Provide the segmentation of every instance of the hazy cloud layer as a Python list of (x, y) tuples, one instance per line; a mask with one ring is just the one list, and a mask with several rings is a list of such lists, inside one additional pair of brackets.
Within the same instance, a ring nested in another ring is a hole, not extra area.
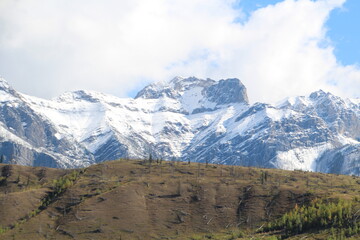
[(358, 97), (360, 86), (360, 71), (358, 66), (342, 66), (335, 58), (331, 41), (327, 38), (325, 25), (330, 13), (334, 8), (341, 7), (345, 0), (287, 0), (255, 11), (246, 20), (240, 8), (233, 8), (240, 1), (222, 0), (124, 0), (120, 1), (112, 0), (99, 1), (93, 0), (16, 0), (1, 0), (0, 5), (0, 74), (20, 91), (42, 97), (53, 97), (65, 91), (80, 89), (87, 89), (101, 91), (123, 97), (135, 89), (139, 89), (149, 82), (169, 79), (177, 75), (186, 76), (210, 77), (216, 79), (234, 77), (240, 78), (247, 86), (251, 101), (276, 101), (286, 96), (305, 94), (320, 88), (351, 97)]

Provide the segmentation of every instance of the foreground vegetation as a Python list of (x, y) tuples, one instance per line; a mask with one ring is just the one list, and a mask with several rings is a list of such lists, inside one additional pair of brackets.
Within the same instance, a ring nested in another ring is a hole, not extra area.
[(122, 160), (108, 162), (76, 170), (37, 168), (0, 164), (0, 239), (255, 239), (359, 239), (360, 191), (360, 181), (358, 177), (305, 172), (192, 163), (170, 162), (150, 159), (146, 161)]
[(360, 232), (360, 206), (357, 201), (353, 201), (338, 199), (334, 201), (315, 199), (310, 204), (299, 207), (296, 205), (294, 209), (285, 214), (279, 219), (274, 222), (268, 223), (266, 227), (261, 230), (267, 232), (279, 230), (284, 233), (283, 237), (287, 237), (315, 230), (331, 229), (331, 237), (328, 239), (345, 239), (345, 237), (349, 237), (356, 235)]

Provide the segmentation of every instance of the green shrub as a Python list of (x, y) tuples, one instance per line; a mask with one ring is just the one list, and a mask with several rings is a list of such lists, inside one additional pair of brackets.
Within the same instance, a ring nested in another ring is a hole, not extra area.
[(0, 234), (5, 233), (8, 229), (9, 228), (4, 228), (0, 226)]
[(351, 201), (338, 200), (335, 202), (328, 202), (316, 199), (308, 206), (297, 207), (297, 204), (293, 210), (285, 214), (279, 219), (273, 223), (269, 223), (264, 229), (264, 231), (283, 230), (286, 235), (293, 235), (305, 232), (305, 231), (313, 229), (341, 229), (342, 233), (339, 234), (342, 235), (351, 236), (359, 233), (360, 222), (355, 220), (354, 214), (355, 210)]

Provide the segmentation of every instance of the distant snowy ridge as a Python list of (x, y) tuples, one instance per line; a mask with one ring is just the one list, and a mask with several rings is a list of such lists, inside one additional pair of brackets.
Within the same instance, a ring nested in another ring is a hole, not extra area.
[(139, 92), (135, 98), (119, 98), (101, 93), (83, 90), (65, 93), (52, 101), (25, 95), (17, 92), (4, 80), (0, 80), (0, 152), (6, 156), (8, 161), (11, 157), (20, 164), (27, 165), (62, 167), (80, 167), (99, 162), (121, 158), (146, 158), (150, 155), (170, 160), (174, 159), (239, 165), (342, 173), (347, 174), (359, 174), (360, 162), (360, 101), (356, 99), (343, 99), (320, 90), (307, 96), (288, 98), (276, 106), (262, 103), (249, 104), (245, 86), (237, 78), (220, 80), (176, 77), (170, 81), (151, 84)]

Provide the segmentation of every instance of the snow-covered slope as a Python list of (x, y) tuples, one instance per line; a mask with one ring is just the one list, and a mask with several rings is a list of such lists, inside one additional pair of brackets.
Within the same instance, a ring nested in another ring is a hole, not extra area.
[[(135, 99), (122, 99), (100, 93), (87, 91), (79, 91), (66, 93), (56, 99), (50, 101), (22, 95), (34, 111), (45, 119), (53, 123), (60, 138), (66, 137), (71, 138), (80, 143), (95, 156), (97, 161), (116, 159), (120, 157), (139, 158), (147, 157), (151, 153), (157, 156), (167, 158), (181, 158), (182, 153), (192, 140), (199, 128), (204, 127), (204, 123), (200, 113), (209, 112), (209, 121), (221, 114), (217, 109), (224, 109), (223, 101), (229, 104), (238, 102), (247, 105), (247, 96), (243, 94), (245, 87), (236, 79), (223, 80), (219, 82), (210, 79), (204, 80), (193, 78), (185, 79), (178, 77), (167, 83), (157, 83), (144, 88)], [(228, 86), (224, 82), (229, 84), (232, 90), (236, 90), (236, 86), (240, 90), (229, 94), (217, 95), (214, 91), (226, 92), (221, 89)], [(199, 114), (190, 114), (195, 112)]]
[(0, 78), (0, 154), (5, 156), (7, 162), (14, 162), (25, 165), (59, 167), (77, 167), (89, 165), (95, 161), (93, 157), (82, 145), (75, 141), (69, 136), (61, 136), (52, 121), (43, 117), (37, 113), (26, 97), (17, 92), (9, 86), (5, 80)]
[[(358, 100), (345, 100), (320, 90), (307, 97), (288, 98), (276, 106), (260, 103), (249, 105), (245, 86), (237, 79), (218, 80), (177, 77), (170, 81), (151, 84), (140, 91), (134, 99), (130, 98), (126, 99), (91, 91), (79, 91), (66, 93), (53, 100), (45, 100), (18, 93), (9, 86), (4, 80), (0, 80), (0, 94), (1, 114), (0, 128), (1, 146), (0, 150), (10, 159), (10, 154), (18, 163), (30, 165), (50, 165), (36, 155), (41, 153), (51, 157), (52, 166), (61, 167), (75, 167), (123, 157), (132, 158), (147, 158), (150, 154), (154, 157), (162, 158), (254, 166), (355, 174), (359, 174), (360, 105)], [(342, 154), (342, 163), (337, 163), (338, 154)], [(17, 151), (15, 146), (20, 146), (27, 151)], [(32, 160), (25, 160), (29, 152)], [(17, 118), (15, 127), (12, 118)]]

